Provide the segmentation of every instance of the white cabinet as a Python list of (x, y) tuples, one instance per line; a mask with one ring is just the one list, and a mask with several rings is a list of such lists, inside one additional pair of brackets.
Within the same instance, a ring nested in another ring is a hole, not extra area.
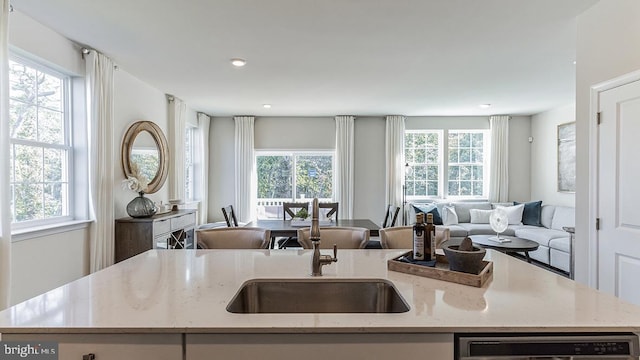
[(136, 359), (171, 360), (182, 360), (182, 334), (2, 334), (2, 341), (19, 341), (52, 342), (58, 343), (58, 360), (82, 360), (84, 355), (95, 354), (95, 360), (131, 360)]
[(251, 360), (259, 359), (264, 360), (304, 359), (309, 360), (345, 359), (354, 360), (391, 359), (454, 359), (454, 339), (452, 333), (420, 334), (396, 334), (186, 334), (186, 360), (210, 359), (213, 353), (218, 359)]

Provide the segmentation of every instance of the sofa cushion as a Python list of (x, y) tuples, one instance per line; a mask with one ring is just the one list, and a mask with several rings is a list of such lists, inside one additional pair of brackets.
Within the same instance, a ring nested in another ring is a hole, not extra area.
[(560, 206), (556, 206), (551, 225), (551, 228), (554, 229), (563, 231), (563, 227), (575, 227), (575, 209), (572, 207)]
[(538, 249), (534, 251), (529, 251), (529, 255), (531, 259), (536, 260), (545, 264), (549, 264), (550, 262), (550, 249), (546, 246), (544, 246), (540, 245)]
[(456, 212), (454, 207), (452, 206), (444, 206), (442, 209), (442, 215), (443, 225), (447, 226), (459, 224), (459, 220)]
[(570, 261), (571, 257), (570, 257), (569, 253), (564, 252), (556, 249), (550, 249), (550, 260), (549, 265), (564, 271), (568, 273), (570, 272)]
[(451, 225), (446, 227), (449, 228), (450, 232), (450, 234), (449, 232), (451, 238), (463, 238), (467, 236), (468, 234), (468, 229), (460, 225)]
[[(496, 233), (489, 224), (480, 224), (466, 223), (462, 223), (458, 226), (465, 228), (469, 235), (495, 235)], [(505, 231), (500, 234), (502, 235), (511, 236), (515, 236), (515, 229), (518, 226), (509, 226)]]
[(568, 237), (564, 237), (562, 238), (555, 238), (550, 240), (549, 243), (549, 248), (554, 249), (568, 253), (570, 252), (570, 238)]
[(519, 204), (521, 205), (517, 205), (505, 207), (501, 206), (497, 206), (497, 209), (502, 209), (506, 212), (508, 220), (508, 225), (522, 224), (522, 216), (524, 208), (524, 204)]
[(470, 223), (470, 214), (469, 210), (472, 209), (491, 210), (492, 208), (491, 203), (487, 202), (454, 202), (453, 205), (458, 218), (458, 223)]
[(541, 211), (541, 225), (547, 228), (551, 228), (553, 216), (555, 212), (556, 206), (554, 205), (543, 205)]
[(470, 209), (470, 223), (477, 224), (489, 224), (489, 220), (493, 210)]
[(433, 204), (412, 204), (413, 207), (416, 214), (419, 213), (424, 213), (425, 215), (425, 223), (426, 221), (426, 214), (430, 213), (433, 215), (433, 219), (434, 225), (443, 225), (443, 222), (437, 207), (436, 205), (432, 203)]
[(499, 202), (497, 203), (491, 203), (493, 209), (498, 208), (496, 207), (501, 206), (505, 207), (508, 206), (512, 206), (515, 204), (512, 202)]
[(551, 239), (566, 237), (567, 233), (563, 231), (559, 231), (554, 229), (550, 229), (544, 228), (527, 225), (517, 228), (515, 231), (515, 236), (521, 238), (535, 241), (540, 244), (548, 247)]
[[(525, 225), (542, 226), (541, 219), (542, 201), (537, 201), (533, 202), (528, 202), (524, 203), (524, 209), (522, 219), (522, 223)], [(514, 202), (514, 205), (522, 204), (523, 203)]]

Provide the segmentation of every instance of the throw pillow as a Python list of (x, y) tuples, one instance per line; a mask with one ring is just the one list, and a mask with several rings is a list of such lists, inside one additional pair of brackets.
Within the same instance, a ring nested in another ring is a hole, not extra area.
[(458, 224), (458, 217), (456, 213), (455, 208), (452, 206), (444, 206), (443, 209), (442, 219), (443, 225), (454, 225)]
[(479, 202), (466, 202), (455, 202), (451, 204), (455, 207), (455, 211), (457, 215), (459, 223), (470, 223), (470, 209), (492, 210), (491, 203), (483, 201)]
[(514, 202), (514, 205), (524, 204), (524, 209), (523, 213), (522, 222), (525, 225), (529, 225), (541, 227), (542, 225), (541, 221), (542, 201), (535, 201), (533, 202), (528, 202), (524, 203)]
[(510, 206), (506, 207), (502, 206), (497, 206), (497, 208), (501, 208), (501, 209), (505, 210), (508, 220), (508, 224), (511, 225), (518, 224), (522, 224), (522, 217), (524, 209), (524, 203), (519, 205)]
[(488, 224), (493, 210), (492, 210), (470, 209), (470, 219), (471, 219), (470, 223), (481, 224)]
[(412, 204), (413, 207), (416, 214), (419, 213), (424, 213), (425, 215), (425, 224), (426, 222), (426, 214), (430, 212), (433, 216), (434, 225), (443, 225), (443, 221), (437, 208), (435, 204)]

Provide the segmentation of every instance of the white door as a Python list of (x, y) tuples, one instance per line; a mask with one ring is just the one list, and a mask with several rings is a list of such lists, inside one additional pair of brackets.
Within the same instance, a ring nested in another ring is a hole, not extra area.
[(600, 229), (598, 233), (598, 287), (602, 290), (615, 295), (627, 301), (640, 305), (640, 208), (640, 80), (601, 92), (599, 96), (599, 109), (601, 122), (599, 126), (598, 183), (598, 216), (600, 220)]

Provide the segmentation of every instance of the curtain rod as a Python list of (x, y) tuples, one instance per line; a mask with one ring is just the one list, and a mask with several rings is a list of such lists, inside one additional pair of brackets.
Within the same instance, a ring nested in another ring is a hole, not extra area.
[[(84, 46), (82, 46), (81, 49), (81, 54), (83, 59), (84, 59), (86, 54), (87, 56), (91, 51), (95, 51), (98, 53), (100, 52), (96, 50), (95, 49)], [(118, 65), (114, 63), (113, 68), (115, 71), (119, 70), (119, 66)]]

